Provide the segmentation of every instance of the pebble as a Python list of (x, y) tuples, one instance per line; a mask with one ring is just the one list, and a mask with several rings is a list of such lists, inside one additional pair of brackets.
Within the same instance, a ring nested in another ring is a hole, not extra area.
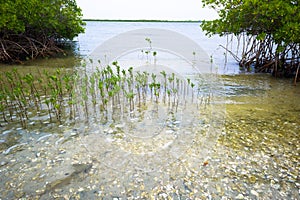
[(255, 196), (258, 197), (259, 196), (258, 192), (254, 191), (256, 190), (251, 190), (250, 193)]
[(175, 131), (172, 130), (166, 130), (166, 134), (171, 134)]
[(244, 195), (243, 194), (239, 194), (238, 197), (237, 195), (235, 199), (242, 200), (244, 199)]
[(280, 188), (280, 185), (279, 184), (276, 184), (272, 185), (273, 188), (277, 190), (281, 189)]
[(164, 199), (167, 199), (168, 195), (165, 193), (163, 193), (158, 196)]
[(78, 134), (75, 132), (71, 132), (70, 135), (72, 136), (76, 136)]

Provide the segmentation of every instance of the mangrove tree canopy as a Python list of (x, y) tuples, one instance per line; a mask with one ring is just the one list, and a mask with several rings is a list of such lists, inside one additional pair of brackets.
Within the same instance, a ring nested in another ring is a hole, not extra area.
[(202, 29), (209, 35), (217, 34), (220, 35), (234, 35), (237, 39), (237, 48), (242, 49), (239, 54), (227, 49), (239, 62), (240, 66), (248, 68), (253, 67), (260, 72), (271, 72), (276, 76), (282, 75), (289, 76), (296, 76), (299, 70), (300, 56), (300, 6), (298, 0), (202, 0), (203, 5), (217, 10), (220, 18), (212, 21), (204, 21), (201, 25)]
[(84, 32), (81, 10), (77, 5), (75, 0), (0, 0), (0, 62), (20, 62), (26, 59), (32, 59), (36, 57), (41, 57), (50, 56), (57, 53), (62, 52), (60, 45), (67, 40), (71, 40), (80, 33)]

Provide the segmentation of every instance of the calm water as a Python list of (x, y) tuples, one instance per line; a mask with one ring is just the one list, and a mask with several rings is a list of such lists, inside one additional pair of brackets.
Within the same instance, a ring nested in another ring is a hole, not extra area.
[[(80, 55), (89, 55), (100, 45), (105, 41), (114, 37), (119, 34), (138, 29), (152, 28), (169, 30), (174, 31), (185, 36), (190, 39), (194, 41), (206, 52), (209, 57), (212, 56), (216, 65), (219, 66), (219, 73), (239, 73), (239, 69), (233, 59), (228, 56), (225, 60), (225, 51), (218, 45), (226, 43), (227, 38), (221, 38), (216, 36), (209, 38), (202, 32), (200, 27), (200, 23), (159, 23), (151, 22), (147, 23), (139, 22), (98, 22), (88, 22), (86, 28), (86, 34), (80, 35), (77, 39), (80, 49)], [(228, 62), (226, 66), (224, 66), (224, 62)], [(148, 37), (151, 39), (151, 36)]]
[[(221, 38), (217, 36), (209, 38), (201, 31), (200, 23), (156, 23), (146, 22), (148, 23), (140, 22), (87, 22), (85, 33), (80, 35), (74, 39), (76, 42), (76, 57), (61, 58), (49, 59), (50, 60), (41, 59), (31, 62), (25, 63), (24, 67), (30, 68), (30, 66), (37, 66), (41, 68), (56, 67), (68, 67), (79, 66), (81, 57), (88, 57), (99, 46), (104, 42), (122, 33), (139, 29), (152, 28), (174, 31), (185, 36), (194, 41), (206, 52), (208, 57), (212, 56), (214, 63), (218, 68), (218, 72), (221, 74), (236, 74), (240, 73), (239, 67), (232, 58), (228, 55), (226, 60), (224, 49), (218, 46), (226, 43), (227, 38)], [(1, 66), (2, 69), (12, 67), (10, 66)], [(227, 66), (223, 66), (225, 62)]]
[[(118, 121), (109, 116), (112, 121), (103, 124), (100, 119), (96, 118), (89, 122), (80, 121), (60, 125), (45, 123), (40, 124), (34, 123), (26, 130), (21, 128), (19, 124), (1, 125), (0, 148), (2, 152), (0, 156), (0, 199), (14, 199), (18, 198), (37, 199), (51, 199), (55, 198), (74, 199), (165, 199), (169, 198), (178, 199), (299, 199), (300, 187), (300, 103), (300, 86), (294, 87), (290, 79), (277, 80), (266, 74), (248, 74), (240, 71), (232, 58), (228, 57), (226, 66), (224, 51), (218, 44), (225, 44), (226, 38), (208, 38), (201, 31), (198, 23), (146, 23), (104, 22), (87, 22), (86, 33), (76, 38), (77, 56), (73, 57), (38, 60), (18, 67), (21, 72), (32, 72), (37, 67), (48, 70), (63, 66), (69, 69), (81, 66), (81, 58), (89, 56), (103, 42), (121, 33), (142, 28), (162, 28), (178, 32), (197, 42), (214, 61), (214, 78), (203, 76), (192, 76), (194, 81), (203, 82), (199, 87), (201, 91), (198, 95), (200, 103), (179, 104), (178, 110), (167, 113), (168, 108), (162, 104), (158, 109), (151, 104), (148, 110), (133, 117), (129, 114), (118, 115)], [(12, 66), (1, 66), (4, 72)], [(183, 62), (174, 57), (169, 57), (175, 62)]]

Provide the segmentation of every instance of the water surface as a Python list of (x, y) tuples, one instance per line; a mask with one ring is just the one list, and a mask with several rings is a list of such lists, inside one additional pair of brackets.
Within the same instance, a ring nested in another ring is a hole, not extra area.
[[(212, 56), (217, 67), (215, 79), (221, 85), (214, 90), (198, 94), (200, 104), (181, 104), (176, 112), (168, 112), (168, 106), (161, 104), (159, 109), (152, 104), (148, 104), (148, 110), (139, 115), (132, 117), (129, 112), (124, 115), (109, 116), (111, 120), (107, 124), (96, 118), (88, 122), (82, 121), (61, 124), (53, 123), (31, 124), (27, 130), (16, 123), (5, 124), (1, 122), (0, 148), (2, 152), (0, 156), (1, 161), (0, 166), (0, 199), (24, 198), (33, 199), (51, 199), (55, 198), (76, 199), (118, 199), (165, 198), (181, 199), (185, 198), (221, 199), (299, 199), (300, 179), (299, 171), (300, 167), (300, 146), (299, 142), (300, 122), (300, 86), (294, 87), (290, 79), (276, 79), (267, 74), (248, 74), (240, 71), (231, 58), (224, 66), (224, 52), (218, 45), (226, 41), (226, 38), (207, 38), (200, 30), (198, 23), (87, 22), (86, 33), (76, 39), (79, 49), (77, 53), (78, 57), (71, 57), (33, 61), (17, 68), (23, 72), (33, 72), (36, 67), (49, 70), (64, 66), (68, 71), (81, 66), (81, 58), (90, 55), (96, 47), (106, 40), (126, 31), (142, 28), (163, 28), (176, 31), (196, 41), (208, 54)], [(224, 110), (226, 112), (222, 122), (215, 120)], [(2, 66), (1, 70), (6, 71), (12, 66)], [(172, 58), (174, 62), (183, 62), (176, 58)], [(202, 85), (201, 91), (205, 91), (205, 85)], [(211, 79), (201, 76), (206, 81)], [(202, 81), (195, 77), (194, 81)]]

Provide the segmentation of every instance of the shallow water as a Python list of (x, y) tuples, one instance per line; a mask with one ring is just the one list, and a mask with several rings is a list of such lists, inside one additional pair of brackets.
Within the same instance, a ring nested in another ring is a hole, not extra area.
[[(273, 199), (299, 199), (299, 158), (300, 148), (299, 144), (300, 120), (299, 103), (300, 89), (292, 85), (290, 80), (281, 80), (275, 79), (266, 75), (249, 75), (251, 76), (225, 77), (225, 81), (231, 89), (233, 83), (243, 87), (241, 95), (241, 87), (236, 88), (236, 92), (240, 95), (230, 95), (227, 99), (226, 110), (226, 133), (219, 138), (219, 143), (225, 146), (232, 152), (228, 155), (230, 162), (230, 166), (224, 166), (225, 170), (225, 174), (234, 179), (239, 179), (244, 184), (236, 184), (236, 192), (242, 190), (242, 194), (247, 194), (247, 198), (254, 198), (253, 193), (258, 192), (260, 198)], [(253, 87), (257, 89), (253, 91)]]
[[(265, 74), (238, 74), (233, 75), (221, 75), (214, 79), (221, 86), (213, 85), (206, 95), (197, 97), (211, 100), (196, 104), (180, 104), (176, 112), (167, 112), (168, 106), (161, 103), (158, 110), (155, 104), (148, 104), (148, 109), (133, 117), (130, 113), (110, 117), (111, 121), (103, 124), (100, 119), (94, 119), (88, 122), (80, 121), (62, 124), (51, 123), (33, 124), (26, 130), (15, 124), (1, 127), (0, 146), (2, 152), (0, 156), (0, 199), (24, 198), (31, 199), (51, 199), (55, 198), (74, 199), (151, 199), (188, 199), (299, 199), (300, 187), (300, 143), (300, 103), (300, 87), (293, 86), (291, 80), (274, 78)], [(114, 34), (142, 26), (138, 23), (133, 24), (127, 23), (123, 26), (118, 23), (99, 26), (94, 22), (87, 25), (95, 28), (94, 32), (78, 37), (83, 55), (89, 54), (96, 45)], [(66, 59), (49, 59), (50, 63), (41, 60), (32, 65), (43, 66), (48, 69), (48, 64), (56, 67), (63, 63), (68, 68), (78, 64), (78, 59), (71, 57)], [(193, 24), (164, 24), (164, 27), (176, 28), (186, 34), (194, 35), (196, 29)], [(202, 45), (212, 52), (215, 47), (211, 41), (207, 41), (202, 37), (202, 41), (210, 45)], [(234, 65), (224, 69), (231, 74), (238, 71)], [(97, 37), (97, 32), (104, 32), (103, 37)], [(22, 69), (34, 70), (30, 65)], [(146, 26), (162, 26), (154, 23)], [(210, 78), (202, 76), (208, 83)], [(190, 31), (184, 32), (188, 27), (192, 27)]]

